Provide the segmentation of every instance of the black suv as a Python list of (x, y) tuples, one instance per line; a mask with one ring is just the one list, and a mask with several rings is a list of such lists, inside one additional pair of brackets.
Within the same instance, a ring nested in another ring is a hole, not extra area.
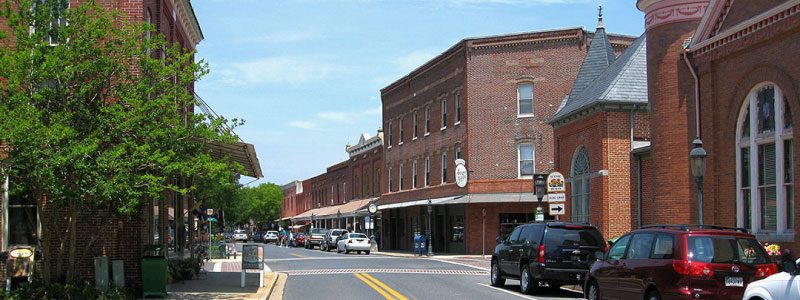
[(545, 283), (552, 288), (558, 288), (562, 285), (575, 284), (582, 284), (585, 277), (592, 263), (603, 256), (606, 244), (597, 227), (591, 225), (559, 222), (542, 222), (517, 226), (506, 239), (497, 238), (498, 245), (492, 255), (491, 268), (491, 284), (498, 287), (503, 286), (506, 279), (519, 279), (521, 292), (528, 294), (532, 293), (538, 289), (541, 283)]

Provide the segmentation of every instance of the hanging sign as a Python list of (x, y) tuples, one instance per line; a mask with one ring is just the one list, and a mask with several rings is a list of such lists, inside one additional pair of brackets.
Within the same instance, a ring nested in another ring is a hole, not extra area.
[(462, 188), (466, 186), (468, 181), (468, 172), (465, 166), (465, 161), (462, 159), (459, 159), (455, 160), (456, 165), (455, 170), (455, 175), (456, 183), (458, 187)]
[(561, 173), (557, 172), (553, 172), (548, 175), (547, 180), (547, 193), (561, 192), (565, 192), (565, 181), (564, 177)]

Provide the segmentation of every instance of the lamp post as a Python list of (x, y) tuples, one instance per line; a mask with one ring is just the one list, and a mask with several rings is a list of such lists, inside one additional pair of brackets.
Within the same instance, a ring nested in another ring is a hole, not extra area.
[(429, 198), (428, 203), (428, 208), (427, 206), (428, 215), (427, 230), (428, 242), (427, 240), (428, 246), (428, 251), (427, 255), (429, 256), (433, 256), (432, 247), (431, 225), (432, 215), (433, 209), (431, 200)]
[(702, 225), (703, 223), (703, 194), (702, 190), (703, 178), (706, 168), (705, 161), (707, 153), (703, 147), (702, 149), (702, 142), (700, 138), (696, 137), (697, 138), (693, 141), (694, 147), (690, 152), (690, 162), (692, 174), (696, 178), (697, 188), (698, 210), (698, 223)]
[(535, 195), (537, 199), (537, 205), (535, 217), (535, 221), (543, 221), (544, 217), (543, 209), (541, 205), (545, 192), (546, 192), (547, 176), (546, 174), (534, 174), (534, 189)]

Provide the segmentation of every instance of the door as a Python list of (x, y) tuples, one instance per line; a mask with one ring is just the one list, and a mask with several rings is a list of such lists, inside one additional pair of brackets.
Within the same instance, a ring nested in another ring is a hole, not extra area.
[(621, 299), (621, 296), (619, 288), (619, 269), (621, 261), (625, 254), (631, 235), (626, 235), (617, 240), (608, 251), (606, 258), (603, 262), (603, 266), (597, 270), (595, 274), (600, 290), (600, 294), (609, 299)]
[(638, 233), (633, 236), (628, 247), (627, 253), (620, 261), (618, 277), (620, 293), (622, 299), (642, 299), (644, 296), (645, 286), (645, 280), (652, 278), (648, 272), (653, 269), (649, 266), (651, 253), (655, 237), (654, 233)]
[(518, 243), (519, 237), (521, 233), (523, 226), (518, 226), (512, 231), (511, 235), (507, 238), (502, 247), (500, 251), (500, 263), (503, 273), (514, 276), (518, 276), (519, 272), (518, 267), (518, 261), (514, 261), (514, 245)]

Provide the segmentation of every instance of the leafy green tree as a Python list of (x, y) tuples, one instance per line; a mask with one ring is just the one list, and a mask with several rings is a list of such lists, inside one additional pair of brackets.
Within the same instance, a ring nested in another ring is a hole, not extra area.
[[(233, 142), (237, 139), (229, 129), (241, 124), (236, 121), (188, 113), (195, 100), (188, 87), (208, 71), (206, 65), (194, 61), (192, 53), (167, 42), (159, 35), (149, 35), (154, 29), (146, 24), (129, 22), (127, 18), (90, 0), (66, 9), (65, 0), (25, 1), (4, 0), (0, 20), (8, 24), (12, 31), (0, 33), (0, 142), (3, 146), (2, 173), (9, 178), (11, 194), (28, 194), (38, 200), (42, 227), (39, 243), (43, 253), (44, 279), (74, 281), (76, 258), (84, 255), (115, 219), (141, 218), (142, 207), (150, 199), (161, 199), (169, 191), (185, 194), (196, 187), (176, 185), (174, 178), (193, 178), (192, 182), (211, 182), (228, 177), (235, 168), (232, 163), (213, 159), (204, 145), (209, 141)], [(77, 226), (80, 221), (106, 213), (106, 224), (95, 230), (81, 231), (81, 235), (93, 235), (90, 243), (77, 245)], [(49, 269), (55, 259), (56, 270)]]

